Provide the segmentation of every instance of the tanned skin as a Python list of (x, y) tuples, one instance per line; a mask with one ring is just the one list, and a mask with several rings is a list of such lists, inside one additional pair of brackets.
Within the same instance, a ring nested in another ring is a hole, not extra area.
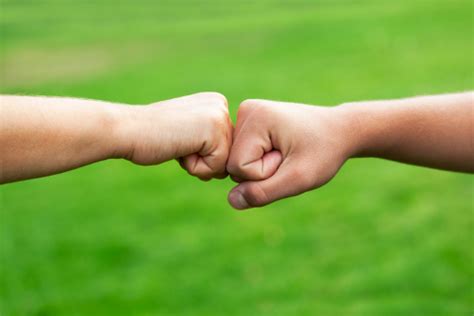
[(241, 183), (230, 192), (229, 201), (234, 208), (241, 209), (266, 205), (276, 200), (295, 195), (320, 187), (332, 179), (344, 163), (352, 157), (375, 157), (393, 160), (405, 163), (447, 170), (472, 173), (474, 169), (473, 127), (474, 123), (474, 92), (432, 96), (425, 96), (406, 99), (348, 103), (334, 107), (325, 107), (261, 100), (246, 100), (240, 106), (227, 170), (235, 180)]

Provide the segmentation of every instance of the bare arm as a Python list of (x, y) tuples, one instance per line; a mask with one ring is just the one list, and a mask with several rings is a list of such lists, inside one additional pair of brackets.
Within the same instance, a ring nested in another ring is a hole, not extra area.
[(226, 99), (217, 93), (202, 93), (156, 103), (147, 106), (133, 106), (90, 100), (50, 97), (0, 96), (0, 183), (3, 183), (55, 174), (108, 158), (126, 158), (136, 163), (146, 165), (159, 163), (175, 158), (182, 158), (182, 166), (192, 174), (204, 179), (223, 176), (230, 143), (231, 126), (228, 118)]
[(357, 156), (383, 158), (418, 165), (463, 172), (474, 172), (474, 148), (473, 144), (474, 134), (473, 128), (474, 122), (474, 93), (449, 94), (436, 96), (425, 96), (398, 100), (384, 101), (358, 102), (342, 106), (353, 120), (354, 129), (360, 131), (355, 144), (355, 152)]
[(354, 102), (331, 108), (262, 100), (245, 100), (239, 109), (233, 144), (227, 167), (230, 174), (237, 181), (241, 183), (230, 192), (229, 202), (238, 209), (265, 205), (281, 198), (296, 195), (321, 186), (331, 180), (347, 159), (354, 157), (378, 157), (418, 165), (463, 172), (474, 172), (473, 128), (474, 92), (420, 97), (388, 101)]
[(0, 146), (1, 150), (1, 169), (0, 182), (6, 182), (52, 174), (71, 169), (100, 160), (106, 159), (113, 156), (119, 145), (116, 128), (119, 117), (119, 106), (104, 102), (66, 98), (42, 97), (2, 96), (0, 99), (1, 105)]

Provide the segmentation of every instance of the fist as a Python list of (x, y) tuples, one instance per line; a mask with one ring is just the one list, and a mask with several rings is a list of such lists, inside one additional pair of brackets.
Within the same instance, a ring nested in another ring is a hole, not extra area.
[(145, 165), (157, 164), (172, 159), (178, 159), (180, 165), (192, 175), (196, 176), (203, 180), (208, 180), (212, 178), (222, 178), (227, 175), (226, 164), (232, 140), (232, 124), (229, 118), (227, 101), (225, 97), (218, 93), (206, 92), (159, 102), (147, 106), (129, 107), (128, 112), (128, 120), (126, 138), (127, 147), (125, 157), (136, 164)]
[(332, 178), (350, 155), (352, 150), (350, 136), (351, 132), (346, 117), (342, 111), (337, 108), (331, 108), (262, 100), (247, 100), (240, 105), (234, 135), (234, 142), (232, 146), (227, 166), (227, 170), (233, 179), (240, 183), (230, 193), (228, 198), (231, 205), (238, 209), (261, 206), (282, 198), (296, 195), (321, 186)]

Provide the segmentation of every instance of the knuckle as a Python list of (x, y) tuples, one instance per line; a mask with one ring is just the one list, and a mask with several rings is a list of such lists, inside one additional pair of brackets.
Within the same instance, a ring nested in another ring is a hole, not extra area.
[(215, 101), (227, 108), (228, 102), (226, 97), (222, 94), (218, 92), (203, 92), (199, 94), (202, 95), (204, 97)]
[(213, 169), (215, 173), (221, 173), (226, 171), (226, 164), (228, 157), (228, 153), (222, 148), (216, 155), (213, 160)]
[(252, 116), (264, 116), (269, 115), (271, 114), (271, 110), (262, 100), (256, 99), (247, 99), (242, 102), (239, 107), (238, 114), (239, 115), (249, 115), (250, 111), (252, 114)]
[(208, 130), (208, 138), (215, 148), (221, 148), (225, 149), (227, 154), (228, 154), (229, 149), (231, 142), (230, 136), (231, 132), (229, 131), (231, 128), (224, 116), (220, 114), (213, 114), (208, 118), (210, 123)]
[(224, 174), (226, 174), (226, 167), (227, 155), (226, 151), (222, 150), (216, 150), (207, 157), (204, 158), (203, 161), (206, 167), (203, 173), (203, 175), (210, 177), (218, 177)]
[(226, 127), (230, 127), (229, 113), (228, 110), (227, 106), (218, 105), (209, 109), (208, 114), (212, 121)]
[(258, 100), (254, 99), (247, 99), (243, 101), (242, 101), (239, 106), (239, 110), (245, 111), (249, 110), (249, 109), (254, 107), (258, 104)]

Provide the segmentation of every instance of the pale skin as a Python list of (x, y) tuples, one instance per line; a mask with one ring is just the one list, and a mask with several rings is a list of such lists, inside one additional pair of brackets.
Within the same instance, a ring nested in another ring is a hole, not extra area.
[(0, 96), (0, 183), (4, 183), (44, 176), (62, 172), (98, 161), (113, 158), (124, 158), (141, 165), (157, 164), (176, 158), (184, 169), (203, 180), (226, 177), (227, 171), (239, 184), (229, 194), (229, 204), (238, 209), (262, 206), (283, 198), (296, 195), (320, 187), (332, 179), (345, 161), (353, 157), (376, 157), (424, 166), (462, 172), (474, 172), (474, 140), (474, 92), (420, 97), (396, 100), (346, 103), (335, 107), (326, 107), (262, 100), (246, 100), (240, 105), (235, 132), (229, 117), (226, 98), (220, 94), (209, 92), (143, 105), (134, 106), (90, 100), (48, 97)]
[(204, 180), (227, 177), (226, 164), (232, 140), (232, 124), (229, 118), (226, 98), (220, 94), (209, 92), (158, 102), (148, 105), (134, 106), (97, 101), (67, 98), (47, 97), (0, 96), (0, 183), (4, 183), (45, 176), (62, 172), (95, 162), (112, 158), (124, 158), (141, 165), (158, 164), (171, 159), (179, 159), (181, 166), (191, 174)]
[(324, 107), (263, 100), (246, 100), (240, 106), (234, 136), (234, 141), (227, 166), (228, 171), (239, 184), (229, 193), (229, 203), (238, 209), (262, 206), (283, 198), (296, 195), (322, 186), (333, 178), (345, 161), (353, 157), (376, 157), (429, 167), (461, 172), (474, 172), (474, 131), (474, 92), (429, 96), (387, 101), (355, 102), (333, 107)]

